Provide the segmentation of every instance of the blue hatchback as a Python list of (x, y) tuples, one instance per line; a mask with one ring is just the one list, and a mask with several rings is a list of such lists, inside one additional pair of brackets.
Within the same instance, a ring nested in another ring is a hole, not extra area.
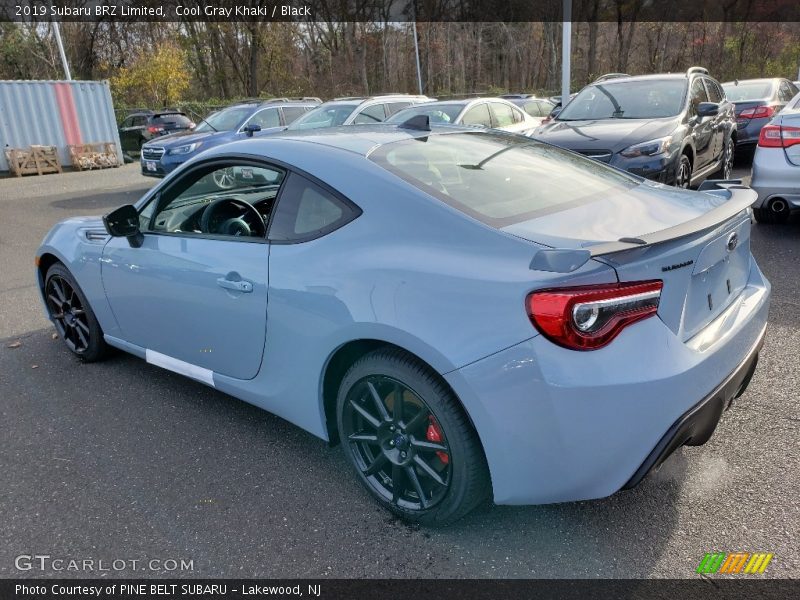
[(308, 111), (316, 107), (321, 103), (317, 98), (294, 101), (283, 99), (242, 103), (233, 105), (211, 114), (192, 131), (187, 131), (160, 137), (142, 146), (140, 160), (142, 175), (162, 178), (200, 152), (227, 142), (252, 136), (259, 131), (286, 126)]

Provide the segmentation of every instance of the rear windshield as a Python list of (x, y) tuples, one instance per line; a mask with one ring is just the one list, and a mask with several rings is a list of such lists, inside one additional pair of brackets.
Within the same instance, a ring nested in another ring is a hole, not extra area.
[(639, 185), (636, 178), (574, 153), (540, 142), (516, 136), (491, 132), (465, 132), (437, 135), (400, 141), (381, 146), (370, 155), (371, 160), (423, 191), (467, 214), (495, 227), (504, 227), (539, 216), (579, 206), (606, 194)]
[(189, 127), (191, 120), (183, 114), (163, 114), (155, 116), (152, 120), (153, 124), (178, 127)]
[(769, 81), (765, 82), (741, 82), (737, 84), (733, 83), (729, 83), (723, 84), (723, 88), (729, 101), (755, 100), (764, 99), (771, 97), (773, 93), (773, 83)]
[(413, 107), (407, 108), (395, 114), (386, 121), (389, 123), (402, 123), (415, 116), (422, 115), (428, 115), (430, 123), (449, 124), (453, 124), (464, 107), (464, 104), (423, 104)]
[(684, 105), (687, 84), (685, 79), (668, 79), (666, 80), (647, 80), (619, 82), (587, 86), (570, 101), (557, 117), (559, 121), (617, 118), (622, 119), (642, 119), (670, 117), (680, 113)]

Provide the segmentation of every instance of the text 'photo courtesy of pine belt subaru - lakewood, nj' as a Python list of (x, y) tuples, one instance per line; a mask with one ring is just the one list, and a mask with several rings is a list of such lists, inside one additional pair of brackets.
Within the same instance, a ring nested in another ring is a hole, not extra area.
[[(45, 309), (70, 351), (86, 361), (100, 360), (114, 347), (275, 413), (320, 438), (341, 445), (355, 475), (378, 502), (401, 517), (433, 526), (449, 523), (483, 503), (534, 504), (601, 498), (635, 485), (680, 446), (704, 444), (724, 412), (745, 389), (755, 369), (766, 328), (770, 288), (750, 252), (750, 208), (756, 193), (734, 182), (720, 182), (699, 192), (659, 184), (521, 135), (430, 124), (423, 115), (402, 124), (331, 128), (233, 142), (208, 150), (169, 176), (137, 202), (98, 218), (72, 218), (53, 227), (34, 258)], [(220, 169), (230, 174), (236, 184), (222, 190), (213, 182)]]
[(600, 161), (650, 179), (684, 188), (697, 185), (711, 175), (727, 180), (731, 175), (737, 138), (737, 127), (733, 104), (727, 100), (720, 84), (703, 67), (692, 67), (686, 73), (638, 76), (616, 73), (604, 76), (584, 88), (551, 120), (533, 132), (532, 137), (575, 151)]

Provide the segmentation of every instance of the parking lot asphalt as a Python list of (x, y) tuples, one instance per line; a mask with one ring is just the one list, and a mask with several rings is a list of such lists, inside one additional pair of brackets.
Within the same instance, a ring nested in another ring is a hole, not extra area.
[[(755, 226), (751, 237), (754, 254), (773, 285), (772, 311), (761, 362), (749, 389), (725, 415), (714, 437), (705, 446), (681, 449), (636, 489), (599, 500), (546, 506), (485, 508), (443, 531), (405, 525), (378, 507), (351, 475), (339, 448), (332, 448), (281, 419), (204, 386), (122, 354), (102, 363), (86, 365), (71, 357), (42, 315), (33, 280), (33, 252), (49, 226), (72, 214), (99, 214), (135, 199), (154, 182), (138, 175), (138, 164), (108, 172), (51, 177), (0, 181), (0, 474), (0, 576), (93, 576), (98, 572), (17, 571), (13, 559), (20, 554), (43, 554), (62, 558), (112, 560), (193, 560), (192, 571), (124, 570), (109, 576), (285, 577), (691, 577), (706, 551), (773, 552), (766, 577), (800, 577), (800, 459), (799, 428), (800, 342), (800, 218), (784, 226)], [(747, 164), (738, 166), (737, 175), (747, 175)]]

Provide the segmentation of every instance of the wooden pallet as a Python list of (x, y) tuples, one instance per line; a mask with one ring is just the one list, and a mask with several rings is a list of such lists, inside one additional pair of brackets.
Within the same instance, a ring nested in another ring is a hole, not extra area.
[(5, 148), (5, 154), (9, 167), (10, 172), (19, 177), (30, 174), (62, 173), (62, 169), (55, 146), (32, 145), (27, 150), (16, 148)]
[(116, 167), (120, 166), (115, 144), (113, 143), (96, 143), (94, 144), (72, 145), (68, 146), (69, 151), (73, 168), (80, 170), (86, 170)]

